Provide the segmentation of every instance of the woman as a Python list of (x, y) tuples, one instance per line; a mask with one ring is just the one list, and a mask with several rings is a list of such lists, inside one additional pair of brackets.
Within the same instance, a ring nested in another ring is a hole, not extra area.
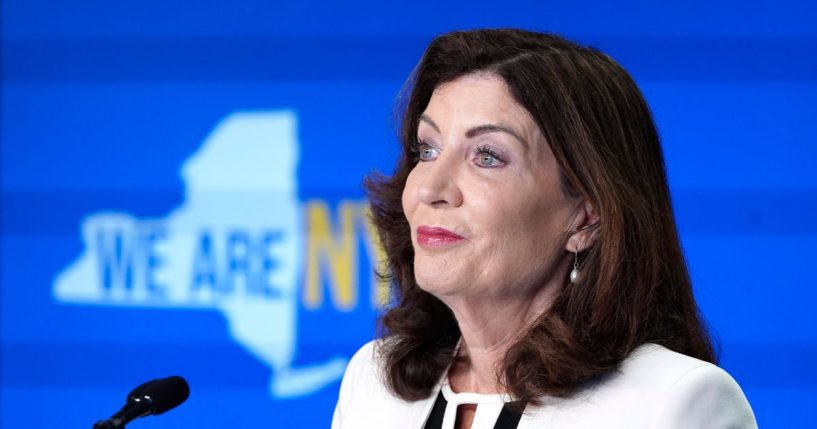
[(368, 180), (373, 217), (388, 257), (388, 274), (397, 288), (398, 301), (383, 317), (384, 337), (363, 347), (351, 361), (343, 380), (332, 428), (534, 428), (756, 428), (752, 410), (734, 379), (716, 366), (712, 346), (698, 314), (674, 222), (659, 139), (643, 97), (627, 73), (605, 54), (553, 36), (517, 30), (483, 30), (445, 34), (431, 43), (409, 81), (401, 132), (402, 154), (393, 177)]

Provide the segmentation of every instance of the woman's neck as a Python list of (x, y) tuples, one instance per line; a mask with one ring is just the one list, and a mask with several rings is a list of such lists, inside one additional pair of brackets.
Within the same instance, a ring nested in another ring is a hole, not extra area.
[(520, 299), (521, 297), (510, 298), (492, 297), (476, 298), (472, 297), (457, 299), (449, 297), (443, 301), (450, 307), (458, 322), (462, 336), (457, 360), (449, 371), (448, 377), (451, 388), (454, 392), (502, 393), (499, 377), (502, 361), (508, 349), (518, 341), (520, 336), (534, 321), (537, 317), (548, 310), (559, 287), (543, 287), (531, 296)]

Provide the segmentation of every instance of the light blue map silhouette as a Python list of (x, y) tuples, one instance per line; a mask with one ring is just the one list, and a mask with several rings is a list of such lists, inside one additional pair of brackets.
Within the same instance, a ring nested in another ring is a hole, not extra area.
[(272, 368), (270, 394), (277, 399), (309, 394), (340, 378), (348, 360), (341, 356), (307, 367), (295, 368), (291, 365), (296, 353), (298, 289), (303, 263), (304, 232), (302, 212), (298, 197), (296, 169), (298, 162), (297, 116), (291, 110), (236, 112), (223, 119), (181, 168), (186, 191), (183, 203), (162, 219), (139, 219), (125, 213), (103, 212), (89, 215), (82, 223), (83, 254), (56, 277), (52, 294), (57, 301), (72, 304), (151, 308), (160, 307), (214, 309), (223, 312), (234, 340)]

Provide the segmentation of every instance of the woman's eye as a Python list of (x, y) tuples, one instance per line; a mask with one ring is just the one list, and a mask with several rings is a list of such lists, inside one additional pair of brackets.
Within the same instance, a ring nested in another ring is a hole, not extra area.
[(496, 153), (491, 150), (487, 148), (480, 148), (477, 153), (476, 160), (477, 164), (481, 167), (497, 167), (503, 164), (503, 162)]
[(418, 156), (420, 161), (427, 161), (434, 160), (437, 156), (437, 150), (431, 146), (425, 143), (420, 142), (418, 146)]
[(497, 158), (492, 155), (488, 154), (481, 154), (479, 158), (479, 162), (481, 166), (487, 167), (491, 167), (497, 165), (498, 165), (499, 161)]

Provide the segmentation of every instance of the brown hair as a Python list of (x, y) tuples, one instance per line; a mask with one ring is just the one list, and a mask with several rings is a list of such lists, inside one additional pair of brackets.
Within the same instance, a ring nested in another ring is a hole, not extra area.
[(418, 122), (436, 87), (467, 74), (484, 71), (503, 78), (516, 101), (530, 112), (548, 142), (560, 168), (562, 186), (565, 194), (584, 197), (599, 216), (594, 244), (580, 254), (582, 274), (576, 283), (562, 288), (549, 311), (539, 317), (506, 353), (498, 378), (516, 399), (535, 403), (542, 395), (567, 396), (586, 382), (611, 371), (639, 345), (654, 342), (675, 351), (710, 362), (715, 360), (710, 340), (699, 316), (674, 220), (659, 139), (646, 102), (629, 74), (607, 55), (554, 35), (504, 29), (454, 32), (433, 39), (406, 85), (400, 136), (402, 151), (395, 173), (391, 177), (373, 176), (367, 179), (373, 219), (387, 254), (387, 275), (396, 289), (397, 302), (379, 320), (385, 336), (379, 347), (388, 388), (406, 401), (427, 398), (451, 363), (460, 332), (452, 312), (441, 301), (419, 288), (415, 281), (410, 230), (400, 199), (409, 173), (416, 163), (412, 149), (416, 144)]

